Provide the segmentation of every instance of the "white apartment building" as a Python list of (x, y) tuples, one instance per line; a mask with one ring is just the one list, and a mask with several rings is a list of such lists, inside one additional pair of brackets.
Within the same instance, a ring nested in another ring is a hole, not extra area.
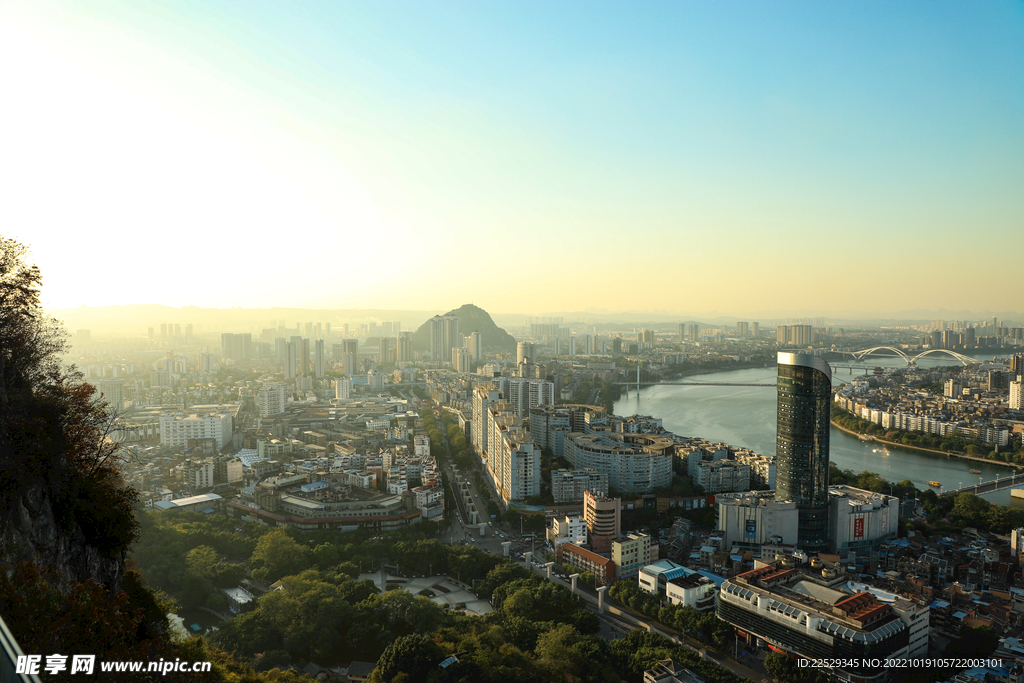
[(214, 487), (215, 465), (211, 462), (201, 462), (189, 461), (186, 466), (186, 476), (188, 485), (194, 490)]
[(501, 392), (504, 399), (510, 405), (512, 410), (516, 415), (521, 417), (528, 414), (530, 409), (542, 405), (553, 404), (555, 399), (553, 382), (535, 379), (508, 377), (495, 378), (495, 383)]
[(583, 516), (577, 516), (573, 517), (567, 516), (562, 518), (555, 518), (551, 527), (547, 529), (546, 535), (553, 548), (567, 542), (580, 546), (587, 542), (587, 526)]
[(258, 405), (260, 413), (260, 417), (265, 417), (273, 415), (277, 415), (285, 412), (287, 403), (287, 399), (290, 393), (288, 385), (283, 383), (267, 383), (260, 386), (256, 393), (256, 401)]
[(1009, 407), (1013, 410), (1024, 411), (1024, 381), (1018, 380), (1010, 383), (1009, 398)]
[(218, 413), (199, 415), (179, 412), (160, 416), (160, 444), (179, 448), (187, 447), (189, 439), (204, 439), (213, 438), (218, 451), (232, 438), (233, 418), (231, 414), (225, 413)]

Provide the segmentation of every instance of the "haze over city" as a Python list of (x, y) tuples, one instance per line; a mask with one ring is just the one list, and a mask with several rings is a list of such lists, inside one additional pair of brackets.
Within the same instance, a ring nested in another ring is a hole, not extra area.
[(388, 4), (116, 3), (6, 2), (0, 5), (0, 58), (14, 67), (0, 73), (6, 104), (0, 112), (0, 181), (5, 189), (0, 218), (6, 232), (28, 244), (46, 279), (42, 302), (50, 309), (135, 304), (221, 308), (365, 308), (442, 311), (471, 300), (495, 314), (599, 310), (747, 316), (821, 315), (880, 316), (908, 311), (1019, 312), (1024, 173), (1024, 7), (1019, 3), (733, 4), (665, 3), (636, 7), (611, 4)]

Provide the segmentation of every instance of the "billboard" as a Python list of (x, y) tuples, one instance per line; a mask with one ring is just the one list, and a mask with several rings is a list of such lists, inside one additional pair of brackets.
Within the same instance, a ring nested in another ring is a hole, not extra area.
[(864, 535), (864, 518), (858, 518), (854, 520), (854, 538), (862, 538)]
[(745, 539), (756, 539), (757, 524), (756, 520), (751, 519), (746, 521), (745, 534)]

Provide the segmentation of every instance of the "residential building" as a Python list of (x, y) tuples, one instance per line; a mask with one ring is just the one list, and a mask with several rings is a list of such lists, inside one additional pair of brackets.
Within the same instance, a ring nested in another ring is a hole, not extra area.
[(551, 490), (555, 504), (583, 502), (584, 492), (589, 491), (598, 497), (606, 497), (608, 493), (608, 475), (591, 469), (574, 469), (576, 470), (560, 469), (551, 471)]
[(555, 548), (565, 542), (581, 546), (587, 544), (587, 524), (582, 516), (566, 516), (564, 517), (556, 517), (553, 521), (552, 526), (547, 529), (546, 534), (548, 542)]
[(646, 534), (630, 534), (621, 540), (613, 541), (611, 554), (615, 569), (616, 578), (624, 578), (636, 575), (642, 567), (651, 563), (651, 537)]
[(283, 383), (266, 383), (261, 385), (256, 391), (256, 401), (259, 411), (260, 417), (267, 417), (273, 415), (278, 415), (285, 412), (287, 403), (287, 399), (291, 393), (287, 384)]
[(190, 439), (203, 439), (210, 438), (214, 439), (216, 449), (220, 450), (232, 438), (233, 422), (233, 416), (229, 413), (216, 413), (200, 415), (178, 412), (160, 416), (160, 444), (181, 448), (187, 447)]
[(674, 441), (665, 435), (620, 433), (611, 432), (590, 434), (566, 433), (563, 437), (564, 457), (577, 469), (588, 468), (608, 475), (609, 487), (623, 492), (638, 493), (649, 493), (656, 487), (665, 487), (671, 485), (673, 473), (672, 464), (674, 449)]

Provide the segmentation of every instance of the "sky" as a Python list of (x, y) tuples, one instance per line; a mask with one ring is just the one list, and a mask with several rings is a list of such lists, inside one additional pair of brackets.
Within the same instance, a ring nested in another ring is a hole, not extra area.
[(631, 310), (730, 315), (927, 309), (1021, 311), (1024, 236), (1024, 2), (647, 2), (191, 2), (3, 0), (0, 14), (0, 232), (27, 245), (44, 275), (43, 302), (50, 308), (150, 303), (173, 306), (449, 309), (470, 301), (494, 313)]

